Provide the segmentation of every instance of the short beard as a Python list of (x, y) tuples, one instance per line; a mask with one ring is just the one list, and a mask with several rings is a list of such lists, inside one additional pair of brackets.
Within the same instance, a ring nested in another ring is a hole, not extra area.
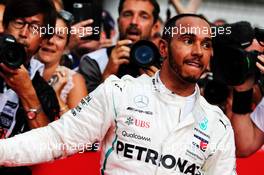
[(169, 48), (169, 56), (168, 54), (169, 65), (172, 70), (179, 78), (180, 79), (185, 82), (194, 84), (195, 83), (196, 83), (200, 80), (195, 77), (193, 76), (184, 77), (181, 73), (179, 68), (174, 60), (172, 56), (171, 49), (170, 45)]

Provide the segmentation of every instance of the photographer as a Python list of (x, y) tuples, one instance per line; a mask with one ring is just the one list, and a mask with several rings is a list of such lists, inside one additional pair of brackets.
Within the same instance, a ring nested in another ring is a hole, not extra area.
[[(264, 51), (264, 44), (263, 46), (264, 37), (263, 36), (264, 32), (257, 28), (253, 29), (249, 22), (242, 21), (236, 23), (223, 25), (226, 27), (231, 27), (231, 33), (228, 35), (217, 36), (215, 40), (213, 64), (212, 68), (216, 78), (223, 80), (227, 84), (233, 87), (231, 119), (232, 124), (234, 129), (237, 152), (237, 156), (241, 157), (245, 157), (250, 155), (257, 151), (264, 143), (264, 129), (262, 121), (263, 121), (263, 93), (261, 89), (264, 84), (259, 84), (261, 77), (261, 72), (263, 73), (264, 68), (262, 64), (264, 63), (263, 55)], [(253, 108), (257, 105), (257, 108)], [(253, 109), (255, 111), (251, 113)]]
[[(145, 71), (130, 64), (130, 49), (129, 45), (143, 39), (149, 40), (151, 36), (151, 31), (158, 19), (160, 9), (158, 3), (154, 0), (120, 0), (118, 11), (119, 10), (118, 26), (119, 28), (119, 40), (114, 47), (101, 49), (83, 56), (79, 67), (79, 71), (85, 78), (87, 87), (89, 92), (93, 91), (102, 81), (106, 79), (109, 75), (114, 74), (120, 77), (123, 75), (128, 74), (134, 76), (138, 76)], [(151, 75), (158, 70), (155, 66), (152, 66), (145, 72)]]
[[(238, 112), (240, 111), (233, 111), (232, 119), (231, 120), (233, 128), (234, 128), (236, 145), (237, 152), (237, 156), (242, 157), (247, 157), (253, 154), (257, 151), (263, 146), (264, 142), (264, 119), (263, 121), (264, 113), (264, 99), (262, 96), (262, 99), (256, 107), (252, 113), (251, 107), (247, 107), (248, 111)], [(234, 87), (237, 95), (232, 98), (238, 98), (243, 104), (245, 100), (246, 101), (252, 101), (253, 92), (253, 88), (255, 81), (254, 77), (247, 80), (241, 85)], [(255, 49), (258, 47), (263, 51), (264, 47), (259, 45), (256, 41), (252, 41), (254, 42), (250, 48)], [(263, 75), (264, 70), (264, 66), (259, 63), (255, 63)], [(259, 61), (261, 61), (264, 65), (264, 56), (258, 56)], [(233, 106), (242, 104), (237, 104), (238, 100), (234, 99)]]
[[(42, 40), (42, 39), (50, 37), (48, 35), (40, 36), (38, 32), (40, 28), (48, 25), (55, 26), (56, 14), (53, 4), (48, 0), (11, 0), (7, 2), (3, 18), (4, 33), (1, 37), (2, 42), (0, 47), (3, 51), (1, 55), (0, 72), (0, 79), (4, 81), (2, 92), (0, 95), (0, 138), (2, 139), (10, 137), (34, 128), (45, 126), (57, 116), (59, 112), (58, 102), (54, 90), (45, 81), (41, 76), (42, 71), (44, 67), (40, 62), (31, 58), (37, 51)], [(8, 48), (3, 49), (9, 39), (5, 41), (6, 34), (13, 35), (21, 48), (19, 53), (15, 50)], [(6, 174), (10, 173), (13, 175), (17, 173), (23, 174), (23, 170), (4, 169), (0, 168), (0, 174)], [(15, 64), (20, 60), (24, 61), (22, 65), (18, 68), (12, 68), (8, 66)], [(15, 58), (19, 55), (22, 58)]]

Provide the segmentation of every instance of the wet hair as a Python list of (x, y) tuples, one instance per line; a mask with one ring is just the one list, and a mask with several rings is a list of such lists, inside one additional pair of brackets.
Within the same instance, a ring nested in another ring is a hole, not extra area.
[(171, 34), (169, 33), (167, 33), (166, 29), (170, 29), (174, 27), (175, 27), (177, 21), (182, 18), (187, 17), (194, 17), (199, 18), (203, 20), (208, 23), (209, 26), (211, 26), (210, 22), (202, 15), (196, 14), (191, 14), (185, 13), (187, 14), (180, 14), (173, 17), (168, 20), (165, 25), (164, 28), (162, 36), (162, 39), (167, 40), (165, 41), (170, 42), (171, 38)]
[[(3, 24), (4, 28), (7, 28), (10, 22), (16, 19), (21, 18), (31, 17), (39, 14), (43, 14), (44, 18), (43, 23), (43, 27), (47, 27), (48, 25), (51, 27), (55, 27), (56, 17), (56, 11), (53, 2), (49, 0), (9, 0), (6, 2), (6, 6), (5, 11), (3, 17)], [(43, 37), (48, 38), (52, 36), (51, 34), (50, 36), (48, 31)]]
[[(154, 19), (154, 23), (156, 23), (159, 17), (160, 9), (160, 7), (157, 1), (155, 0), (141, 0), (144, 1), (148, 1), (153, 5), (154, 9), (152, 14), (153, 14)], [(123, 5), (125, 1), (126, 0), (120, 0), (118, 8), (119, 15), (120, 15), (122, 10), (123, 10)]]

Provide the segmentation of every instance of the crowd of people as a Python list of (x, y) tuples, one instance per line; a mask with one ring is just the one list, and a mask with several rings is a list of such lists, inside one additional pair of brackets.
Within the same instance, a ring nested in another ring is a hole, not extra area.
[[(264, 105), (262, 77), (264, 73), (264, 30), (252, 27), (249, 22), (238, 22), (230, 24), (221, 19), (211, 23), (205, 16), (196, 14), (202, 0), (192, 0), (185, 6), (178, 0), (170, 0), (178, 15), (165, 21), (161, 19), (159, 3), (155, 0), (119, 0), (117, 23), (108, 11), (102, 11), (102, 26), (99, 40), (83, 38), (92, 35), (91, 26), (95, 21), (91, 19), (75, 22), (72, 14), (64, 9), (63, 1), (57, 0), (5, 0), (0, 6), (2, 21), (0, 40), (3, 45), (10, 44), (10, 38), (15, 40), (11, 44), (23, 46), (25, 53), (23, 64), (18, 67), (12, 67), (16, 55), (15, 51), (0, 55), (0, 175), (32, 174), (27, 166), (69, 156), (87, 149), (87, 145), (98, 143), (101, 153), (101, 174), (174, 174), (208, 174), (213, 175), (236, 174), (236, 157), (246, 157), (256, 152), (264, 143)], [(151, 41), (159, 50), (159, 61), (144, 66), (136, 63), (131, 56), (133, 46), (143, 40)], [(221, 67), (233, 69), (241, 81), (230, 80), (226, 72)], [(212, 27), (226, 28), (226, 33), (218, 33), (216, 37), (212, 37)], [(52, 33), (41, 30), (49, 27), (54, 29)], [(224, 62), (218, 59), (227, 56), (230, 60)], [(242, 66), (239, 70), (229, 65)], [(240, 60), (246, 59), (246, 67)], [(118, 32), (118, 40), (113, 41)], [(117, 24), (118, 31), (114, 28)]]

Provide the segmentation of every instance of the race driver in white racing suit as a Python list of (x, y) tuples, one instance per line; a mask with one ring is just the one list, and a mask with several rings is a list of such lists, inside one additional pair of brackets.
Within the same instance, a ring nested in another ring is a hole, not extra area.
[[(196, 83), (199, 78), (206, 68), (212, 54), (211, 34), (199, 33), (178, 33), (169, 38), (164, 34), (163, 39), (160, 44), (160, 51), (164, 59), (161, 71), (157, 72), (153, 78), (143, 75), (138, 78), (133, 78), (129, 76), (125, 76), (121, 79), (111, 76), (91, 94), (80, 102), (79, 106), (63, 115), (60, 120), (54, 122), (45, 127), (28, 132), (0, 142), (0, 165), (9, 166), (27, 165), (52, 160), (73, 154), (81, 150), (85, 145), (99, 141), (101, 146), (101, 173), (108, 175), (173, 175), (198, 175), (202, 174), (215, 175), (228, 175), (235, 174), (235, 149), (233, 131), (229, 121), (220, 109), (207, 103), (200, 93)], [(167, 29), (172, 26), (190, 26), (210, 29), (209, 23), (201, 16), (192, 14), (184, 14), (172, 18), (166, 25)]]

